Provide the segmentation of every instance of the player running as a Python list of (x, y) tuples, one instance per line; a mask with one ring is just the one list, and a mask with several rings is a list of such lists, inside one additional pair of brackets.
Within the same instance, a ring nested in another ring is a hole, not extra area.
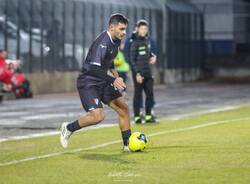
[[(125, 37), (128, 24), (128, 19), (121, 14), (112, 14), (109, 20), (108, 29), (100, 34), (94, 41), (91, 46), (82, 67), (81, 72), (77, 80), (77, 87), (83, 107), (87, 113), (86, 115), (82, 116), (77, 120), (70, 123), (63, 123), (61, 126), (61, 131), (60, 140), (61, 144), (65, 149), (68, 145), (69, 139), (72, 133), (82, 128), (100, 123), (104, 118), (104, 112), (102, 103), (106, 104), (116, 111), (119, 117), (119, 124), (122, 136), (124, 146), (123, 151), (129, 151), (128, 144), (128, 139), (131, 135), (130, 124), (130, 119), (128, 106), (125, 102), (119, 90), (124, 90), (126, 86), (122, 79), (114, 69), (113, 61), (116, 56), (117, 55), (121, 40)], [(113, 76), (107, 75), (110, 70)]]

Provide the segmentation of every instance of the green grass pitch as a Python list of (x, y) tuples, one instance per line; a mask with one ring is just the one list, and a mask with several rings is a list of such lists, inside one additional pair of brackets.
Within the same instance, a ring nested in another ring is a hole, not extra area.
[(118, 127), (104, 128), (100, 129), (83, 131), (76, 133), (71, 137), (69, 149), (62, 149), (59, 144), (59, 136), (50, 136), (14, 141), (9, 141), (0, 143), (0, 184), (46, 184), (58, 184), (69, 183), (93, 184), (97, 183), (106, 184), (118, 183), (183, 184), (250, 184), (250, 106), (245, 106), (240, 109), (189, 117), (178, 120), (163, 120), (159, 123), (155, 124), (137, 125), (132, 125), (132, 131), (139, 131), (145, 133), (148, 137), (150, 144), (148, 148), (143, 152), (131, 153), (124, 153), (121, 151), (122, 145), (120, 141), (120, 132)]

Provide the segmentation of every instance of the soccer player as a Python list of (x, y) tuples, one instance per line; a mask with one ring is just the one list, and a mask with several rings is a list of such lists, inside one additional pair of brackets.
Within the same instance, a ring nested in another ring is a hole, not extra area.
[[(82, 67), (81, 72), (77, 80), (77, 87), (83, 108), (89, 113), (70, 123), (63, 123), (61, 126), (61, 131), (60, 140), (61, 144), (65, 149), (68, 145), (69, 139), (72, 133), (82, 128), (100, 123), (104, 118), (104, 112), (102, 103), (106, 104), (116, 111), (119, 117), (119, 126), (121, 131), (123, 142), (123, 151), (129, 151), (128, 144), (128, 140), (131, 134), (130, 125), (130, 119), (128, 106), (125, 102), (119, 90), (124, 90), (126, 86), (122, 79), (114, 69), (113, 61), (116, 56), (117, 55), (121, 40), (125, 37), (128, 24), (128, 19), (121, 14), (112, 14), (109, 20), (108, 29), (100, 34), (94, 41), (91, 46)], [(113, 76), (108, 75), (108, 71), (112, 72)]]

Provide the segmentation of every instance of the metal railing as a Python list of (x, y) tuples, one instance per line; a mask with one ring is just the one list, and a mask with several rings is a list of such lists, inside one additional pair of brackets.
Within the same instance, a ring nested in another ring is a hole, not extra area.
[[(9, 57), (23, 60), (23, 67), (25, 72), (50, 71), (80, 70), (81, 64), (92, 41), (102, 31), (107, 28), (107, 22), (110, 15), (117, 12), (123, 13), (134, 23), (139, 19), (143, 18), (148, 20), (157, 21), (162, 21), (156, 19), (156, 12), (162, 9), (154, 9), (136, 6), (108, 3), (102, 2), (98, 3), (81, 1), (57, 0), (0, 0), (0, 49), (4, 49), (8, 51)], [(156, 28), (152, 28), (151, 31), (152, 36), (157, 37)], [(127, 32), (131, 33), (134, 28), (132, 24)]]
[(111, 14), (119, 12), (125, 14), (130, 20), (128, 35), (134, 30), (135, 23), (140, 19), (145, 19), (149, 21), (150, 25), (150, 35), (156, 41), (158, 49), (158, 68), (162, 70), (165, 68), (184, 68), (201, 67), (204, 60), (204, 28), (203, 15), (199, 13), (191, 13), (169, 11), (165, 6), (165, 10), (161, 5), (159, 8), (138, 4), (137, 1), (129, 1), (134, 4), (108, 3), (105, 1), (94, 2), (90, 1), (62, 0), (0, 0), (0, 48), (8, 50), (9, 56), (23, 60), (23, 67), (25, 72), (31, 72), (79, 70), (87, 52), (88, 48), (95, 37), (106, 28), (108, 19)]

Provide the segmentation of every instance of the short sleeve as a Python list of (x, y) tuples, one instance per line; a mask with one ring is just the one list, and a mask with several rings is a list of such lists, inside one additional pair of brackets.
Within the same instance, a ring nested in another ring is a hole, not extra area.
[(93, 50), (92, 57), (92, 62), (89, 64), (98, 65), (96, 66), (100, 66), (102, 65), (102, 61), (104, 60), (107, 50), (107, 45), (104, 43), (97, 43), (95, 47), (97, 47)]

